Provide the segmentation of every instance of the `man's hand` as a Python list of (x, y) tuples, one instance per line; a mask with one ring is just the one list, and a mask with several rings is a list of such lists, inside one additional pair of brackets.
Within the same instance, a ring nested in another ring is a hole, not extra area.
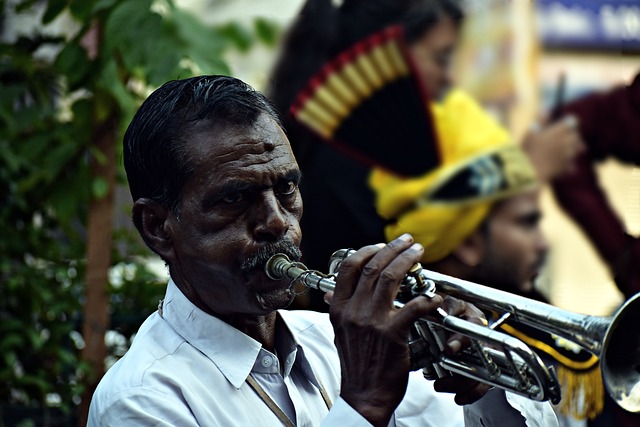
[(375, 245), (362, 248), (342, 262), (336, 282), (336, 288), (331, 301), (330, 315), (335, 331), (335, 340), (341, 362), (342, 380), (341, 397), (373, 425), (386, 425), (406, 392), (410, 365), (408, 342), (410, 327), (415, 319), (432, 314), (442, 303), (440, 295), (430, 299), (424, 297), (416, 298), (408, 303), (401, 309), (396, 309), (393, 304), (401, 281), (414, 263), (420, 261), (424, 250), (421, 245), (414, 245), (412, 236), (404, 235), (386, 245)]
[[(472, 403), (484, 396), (490, 388), (489, 385), (454, 373), (452, 376), (439, 379), (434, 382), (434, 389), (439, 392), (455, 393), (455, 402), (460, 405), (464, 405)], [(448, 296), (444, 296), (443, 307), (447, 314), (454, 316), (473, 323), (486, 326), (487, 321), (482, 311), (473, 305), (464, 301)], [(467, 347), (471, 344), (469, 338), (461, 334), (453, 334), (448, 338), (444, 352), (452, 356), (461, 350)]]
[(561, 175), (570, 168), (576, 156), (585, 150), (585, 145), (579, 133), (577, 120), (574, 116), (568, 115), (557, 121), (532, 130), (526, 135), (522, 143), (522, 147), (529, 157), (535, 168), (542, 183), (546, 183)]

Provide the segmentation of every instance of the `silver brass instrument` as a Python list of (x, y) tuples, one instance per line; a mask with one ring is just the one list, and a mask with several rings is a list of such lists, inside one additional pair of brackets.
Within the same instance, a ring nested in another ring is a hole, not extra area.
[[(417, 319), (410, 343), (412, 369), (423, 369), (426, 379), (433, 379), (448, 375), (452, 372), (540, 401), (550, 400), (554, 403), (560, 402), (561, 392), (553, 367), (547, 367), (536, 354), (523, 342), (509, 335), (493, 329), (509, 318), (576, 343), (599, 357), (605, 387), (613, 399), (624, 409), (631, 412), (640, 412), (640, 298), (639, 294), (630, 299), (611, 317), (584, 315), (560, 309), (551, 305), (421, 268), (417, 263), (402, 281), (395, 305), (399, 308), (416, 296), (432, 296), (437, 291), (472, 303), (478, 307), (503, 314), (498, 321), (488, 327), (479, 325), (448, 315), (443, 309), (438, 310), (441, 319)], [(266, 275), (275, 280), (288, 278), (307, 287), (327, 292), (335, 289), (335, 279), (340, 263), (353, 252), (343, 249), (335, 252), (330, 259), (329, 275), (307, 269), (302, 263), (291, 261), (285, 254), (277, 254), (270, 258), (265, 267)], [(443, 329), (465, 335), (471, 339), (472, 346), (452, 356), (445, 354)]]

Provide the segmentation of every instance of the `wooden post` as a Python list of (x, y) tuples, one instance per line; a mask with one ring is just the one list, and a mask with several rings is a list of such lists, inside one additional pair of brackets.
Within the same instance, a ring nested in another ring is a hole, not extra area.
[(86, 282), (83, 329), (82, 333), (85, 343), (82, 353), (82, 360), (89, 363), (91, 368), (87, 389), (83, 395), (78, 414), (79, 426), (86, 426), (90, 401), (96, 386), (104, 373), (104, 361), (106, 356), (105, 333), (109, 326), (108, 271), (111, 264), (111, 253), (113, 233), (114, 193), (116, 170), (116, 120), (112, 118), (94, 129), (94, 146), (104, 157), (101, 161), (93, 156), (91, 167), (92, 180), (101, 179), (108, 184), (107, 194), (100, 198), (92, 197), (89, 207), (88, 216)]

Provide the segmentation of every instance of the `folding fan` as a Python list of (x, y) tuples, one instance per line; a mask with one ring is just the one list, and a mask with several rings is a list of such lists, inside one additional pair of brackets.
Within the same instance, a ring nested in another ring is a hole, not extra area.
[(407, 53), (402, 28), (395, 25), (365, 38), (332, 59), (312, 78), (298, 95), (291, 108), (293, 117), (319, 135), (321, 139), (359, 160), (391, 171), (402, 176), (417, 176), (440, 164), (433, 122), (428, 106), (429, 98)]

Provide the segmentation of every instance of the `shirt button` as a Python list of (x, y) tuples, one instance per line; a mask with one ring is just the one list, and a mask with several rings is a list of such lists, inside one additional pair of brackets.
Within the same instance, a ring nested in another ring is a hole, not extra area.
[(261, 362), (263, 367), (269, 367), (273, 364), (273, 360), (271, 356), (267, 356), (263, 357)]

